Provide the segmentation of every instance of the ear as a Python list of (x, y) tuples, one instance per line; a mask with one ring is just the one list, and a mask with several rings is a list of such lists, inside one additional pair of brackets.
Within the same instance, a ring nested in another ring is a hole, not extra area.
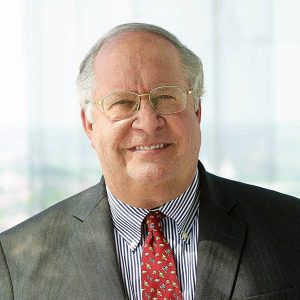
[(93, 125), (88, 119), (86, 116), (85, 112), (82, 109), (81, 112), (81, 117), (83, 128), (89, 139), (92, 141), (93, 131)]
[(202, 112), (201, 103), (201, 99), (199, 99), (199, 104), (196, 111), (196, 114), (199, 124), (201, 123), (201, 116)]

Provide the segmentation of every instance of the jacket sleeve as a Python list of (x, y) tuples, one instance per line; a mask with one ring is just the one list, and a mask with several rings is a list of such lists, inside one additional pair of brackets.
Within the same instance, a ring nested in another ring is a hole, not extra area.
[(13, 291), (12, 284), (6, 259), (1, 245), (1, 240), (0, 242), (0, 300), (12, 300), (14, 299), (13, 295)]

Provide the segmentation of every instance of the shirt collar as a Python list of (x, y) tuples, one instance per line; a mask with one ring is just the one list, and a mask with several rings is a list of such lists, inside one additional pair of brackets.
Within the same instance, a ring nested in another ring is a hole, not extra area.
[[(162, 213), (176, 222), (178, 233), (186, 243), (189, 241), (189, 234), (199, 207), (198, 195), (199, 191), (199, 178), (198, 169), (197, 167), (192, 184), (188, 188), (188, 189), (179, 196), (158, 208)], [(132, 250), (136, 248), (140, 242), (141, 238), (142, 226), (143, 220), (150, 210), (133, 207), (124, 203), (118, 199), (109, 191), (108, 187), (106, 187), (107, 191), (108, 199), (112, 216), (113, 225)]]

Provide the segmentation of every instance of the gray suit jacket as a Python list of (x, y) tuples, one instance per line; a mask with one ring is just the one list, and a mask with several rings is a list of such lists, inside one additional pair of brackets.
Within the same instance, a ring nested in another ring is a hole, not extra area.
[[(195, 299), (213, 300), (238, 299), (267, 300), (287, 300), (300, 299), (300, 201), (295, 198), (260, 188), (224, 179), (210, 174), (199, 164), (201, 186), (200, 199), (200, 238), (198, 256), (196, 291)], [(0, 300), (65, 299), (115, 299), (126, 299), (124, 288), (116, 256), (110, 212), (106, 194), (104, 180), (98, 184), (81, 193), (63, 201), (0, 235)]]

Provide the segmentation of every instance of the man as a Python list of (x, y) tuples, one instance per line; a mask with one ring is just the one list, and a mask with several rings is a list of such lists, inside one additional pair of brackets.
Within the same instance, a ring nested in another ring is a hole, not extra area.
[(285, 299), (298, 299), (300, 294), (300, 204), (298, 199), (260, 188), (228, 180), (209, 174), (198, 160), (200, 145), (201, 96), (203, 87), (202, 65), (198, 57), (183, 45), (171, 34), (161, 28), (145, 24), (124, 24), (113, 29), (93, 47), (81, 65), (78, 83), (82, 111), (81, 116), (84, 129), (99, 158), (104, 177), (99, 184), (59, 203), (1, 235), (0, 262), (0, 299), (202, 299), (206, 300), (231, 299), (254, 299), (258, 300)]

